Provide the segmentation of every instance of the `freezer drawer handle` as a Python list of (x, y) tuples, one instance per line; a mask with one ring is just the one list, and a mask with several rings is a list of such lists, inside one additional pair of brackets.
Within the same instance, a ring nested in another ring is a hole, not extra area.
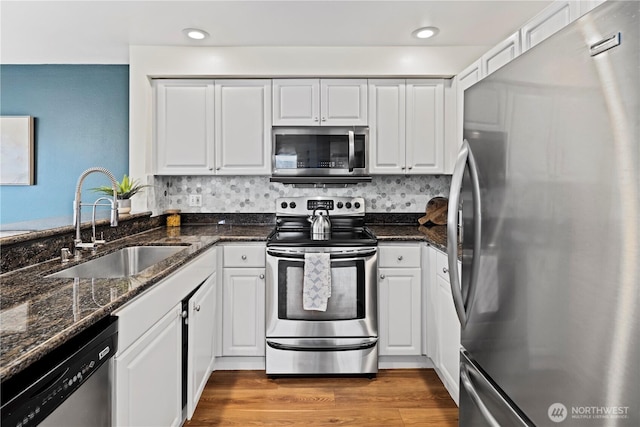
[(463, 386), (476, 405), (487, 422), (491, 427), (500, 427), (500, 425), (493, 416), (490, 411), (486, 406), (477, 392), (471, 380), (466, 364), (461, 363), (460, 370), (460, 381)]
[(331, 346), (315, 346), (295, 345), (285, 344), (267, 340), (267, 344), (274, 349), (292, 351), (299, 351), (320, 352), (349, 351), (362, 350), (372, 348), (377, 344), (377, 338), (372, 340), (356, 344)]
[[(468, 313), (471, 312), (475, 288), (479, 271), (479, 260), (481, 233), (481, 211), (480, 188), (476, 162), (467, 140), (464, 140), (456, 161), (452, 178), (448, 205), (447, 228), (447, 249), (449, 268), (448, 270), (454, 305), (463, 330), (468, 320)], [(451, 266), (456, 266), (458, 258), (458, 212), (463, 176), (468, 165), (472, 187), (473, 207), (473, 255), (471, 263), (471, 271), (469, 283), (466, 289), (462, 289), (458, 269)]]

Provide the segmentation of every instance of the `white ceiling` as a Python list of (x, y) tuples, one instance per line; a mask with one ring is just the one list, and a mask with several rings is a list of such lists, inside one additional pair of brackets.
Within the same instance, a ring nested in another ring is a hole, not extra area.
[[(0, 0), (0, 64), (80, 63), (129, 64), (129, 45), (201, 46), (492, 46), (509, 35), (551, 2), (547, 0), (521, 1), (456, 1), (332, 1), (328, 0), (254, 1), (170, 1), (166, 0), (144, 1), (62, 1)], [(424, 41), (411, 38), (411, 32), (420, 26), (438, 26), (441, 32), (433, 39)], [(180, 31), (188, 27), (202, 28), (212, 35), (208, 40), (198, 42), (188, 40)]]

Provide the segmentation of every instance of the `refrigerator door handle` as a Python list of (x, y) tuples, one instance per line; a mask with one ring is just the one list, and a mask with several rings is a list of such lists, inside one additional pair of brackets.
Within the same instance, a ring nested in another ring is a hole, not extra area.
[[(464, 140), (456, 161), (452, 178), (448, 205), (447, 228), (447, 248), (450, 283), (454, 305), (462, 329), (466, 326), (472, 306), (475, 286), (479, 272), (478, 255), (480, 251), (481, 229), (481, 208), (479, 179), (475, 159), (467, 141)], [(458, 238), (457, 215), (464, 171), (468, 164), (472, 186), (473, 208), (473, 255), (471, 265), (471, 271), (469, 283), (466, 289), (462, 289), (457, 265), (458, 255)]]
[(500, 425), (491, 413), (476, 390), (471, 380), (467, 366), (465, 363), (461, 363), (460, 368), (460, 382), (479, 410), (483, 417), (491, 427), (501, 427)]

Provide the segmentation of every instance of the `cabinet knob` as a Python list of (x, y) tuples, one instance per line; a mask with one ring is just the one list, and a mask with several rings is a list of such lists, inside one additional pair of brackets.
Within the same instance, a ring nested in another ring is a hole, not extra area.
[(182, 311), (180, 315), (183, 319), (188, 318), (188, 313), (185, 309), (185, 311)]
[(385, 275), (383, 274), (381, 274), (380, 277), (380, 279), (385, 279)]
[(397, 257), (398, 261), (402, 261), (403, 260), (403, 256), (401, 255)]
[(194, 310), (198, 312), (200, 311), (201, 307), (200, 305), (195, 305), (194, 308)]
[(402, 166), (401, 169), (404, 170), (407, 168), (404, 166)]
[(221, 168), (219, 165), (216, 169), (216, 170), (220, 170)]
[(413, 167), (414, 166), (409, 166), (408, 168), (410, 171)]
[(314, 117), (314, 121), (317, 122), (318, 122), (318, 117)]
[(324, 117), (322, 117), (322, 121), (325, 122), (326, 120), (326, 118)]
[(212, 167), (210, 167), (209, 170), (212, 171), (215, 169)]
[(264, 274), (260, 274), (259, 278), (262, 279), (266, 278), (265, 277), (265, 275)]
[(447, 274), (449, 270), (447, 269), (449, 268), (443, 267), (443, 273)]
[(242, 260), (246, 260), (247, 258), (247, 256), (246, 255), (242, 255), (241, 258)]

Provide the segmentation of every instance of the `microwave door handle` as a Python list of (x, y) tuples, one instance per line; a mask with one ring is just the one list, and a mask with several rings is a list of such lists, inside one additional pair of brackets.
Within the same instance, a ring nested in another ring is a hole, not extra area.
[(353, 172), (354, 168), (354, 160), (355, 144), (355, 140), (354, 131), (349, 130), (351, 131), (348, 131), (348, 162), (349, 172)]

